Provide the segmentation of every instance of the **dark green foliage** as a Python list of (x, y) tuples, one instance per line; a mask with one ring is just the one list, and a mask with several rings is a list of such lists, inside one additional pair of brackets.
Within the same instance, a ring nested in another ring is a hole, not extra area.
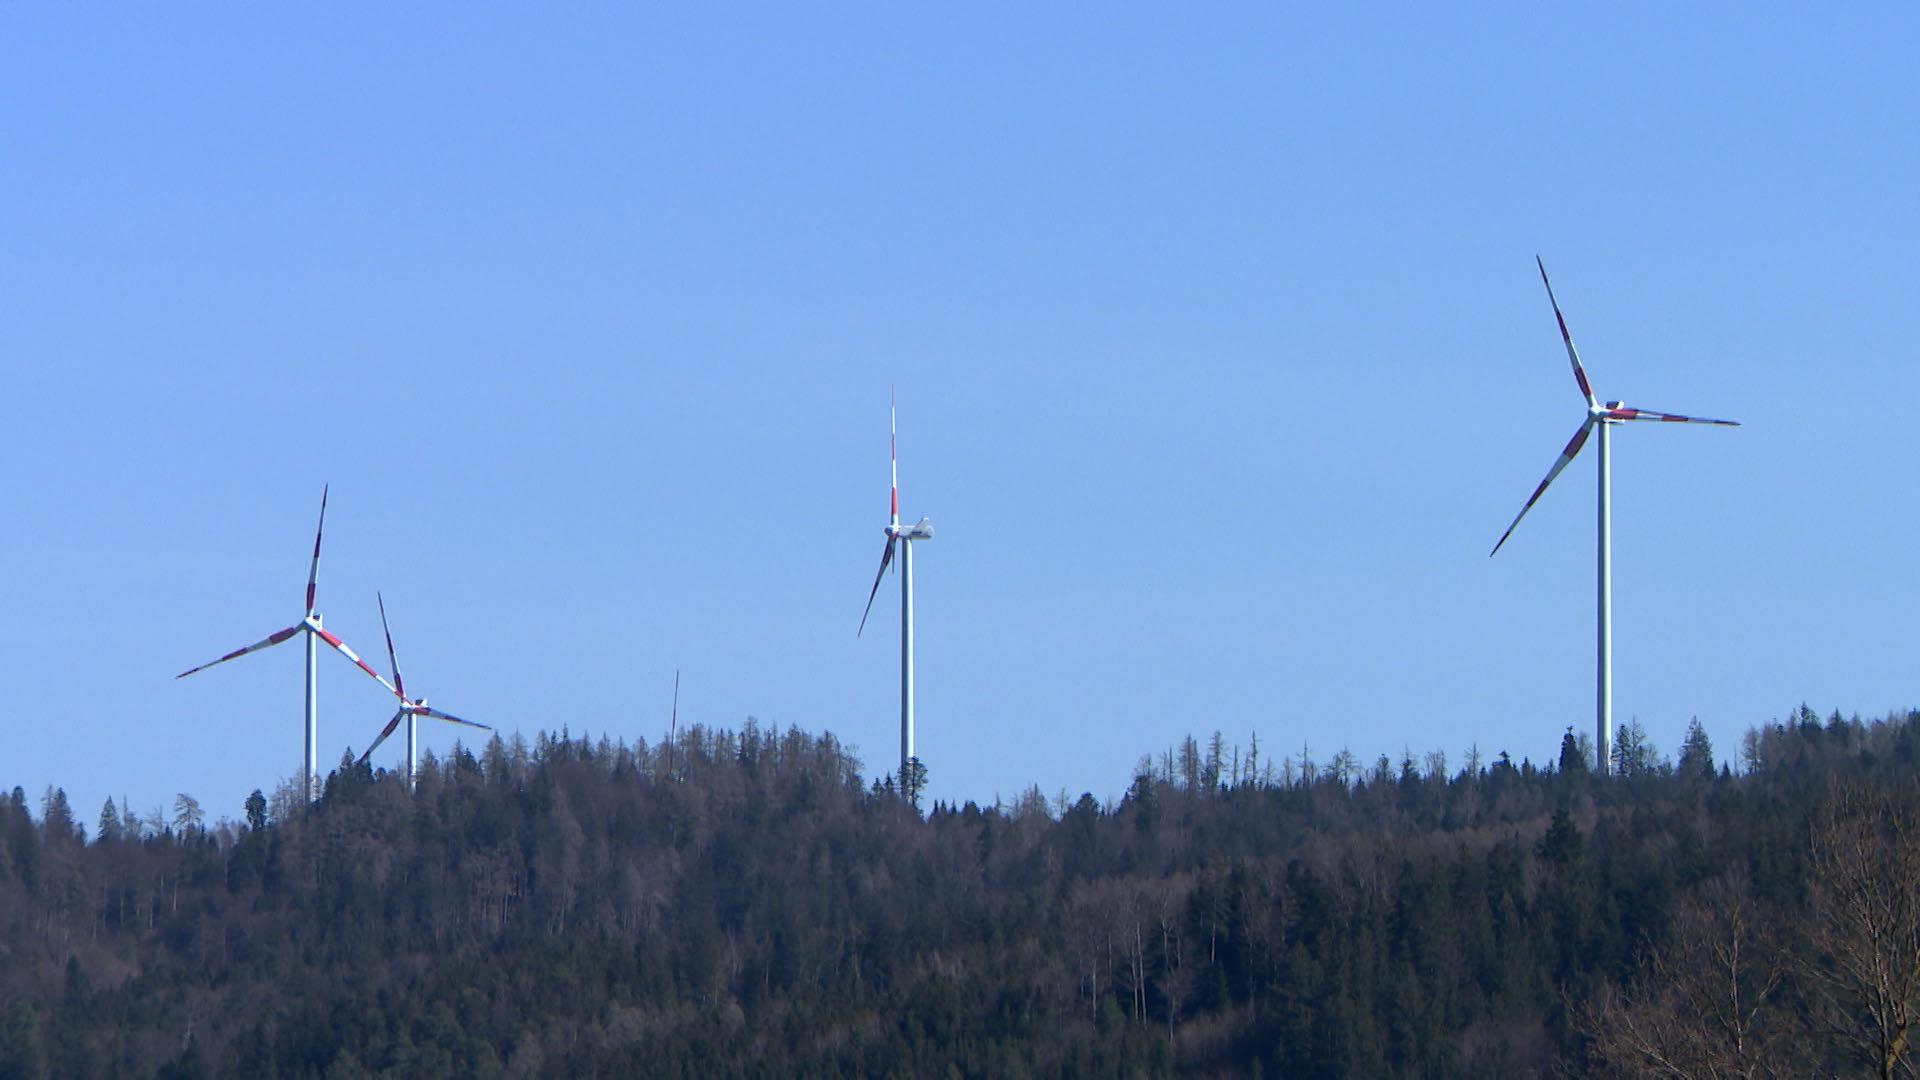
[(1700, 721), (1695, 717), (1690, 721), (1681, 752), (1677, 770), (1683, 776), (1690, 776), (1706, 779), (1713, 779), (1716, 773), (1712, 743)]
[(899, 791), (917, 810), (920, 804), (920, 793), (924, 791), (928, 776), (928, 770), (919, 757), (915, 756), (910, 758), (904, 763), (899, 780)]
[(122, 836), (122, 816), (110, 796), (104, 804), (99, 817), (95, 836), (96, 842), (117, 840)]
[(1570, 726), (1563, 737), (1558, 758), (1558, 769), (1564, 774), (1575, 774), (1584, 775), (1589, 772), (1587, 757)]
[(874, 1075), (1515, 1075), (1590, 1068), (1589, 1045), (1569, 1007), (1630, 979), (1675, 939), (1675, 912), (1709, 881), (1737, 877), (1757, 908), (1790, 920), (1808, 904), (1808, 825), (1834, 781), (1904, 783), (1920, 766), (1920, 717), (1823, 723), (1808, 709), (1745, 740), (1752, 773), (1711, 783), (1691, 731), (1680, 770), (1655, 763), (1642, 738), (1629, 780), (1591, 777), (1569, 732), (1557, 770), (1500, 755), (1455, 774), (1348, 755), (1276, 766), (1212, 739), (1144, 760), (1119, 803), (1025, 795), (1013, 808), (935, 803), (924, 817), (895, 789), (870, 787), (832, 736), (690, 728), (653, 751), (559, 734), (424, 762), (417, 789), (344, 758), (319, 804), (271, 822), (260, 791), (245, 800), (247, 821), (82, 846), (61, 795), (50, 790), (37, 824), (17, 788), (0, 814), (0, 1076)]
[(1648, 738), (1643, 727), (1636, 718), (1619, 725), (1615, 729), (1612, 750), (1612, 768), (1615, 775), (1632, 778), (1651, 775), (1660, 769), (1660, 756)]

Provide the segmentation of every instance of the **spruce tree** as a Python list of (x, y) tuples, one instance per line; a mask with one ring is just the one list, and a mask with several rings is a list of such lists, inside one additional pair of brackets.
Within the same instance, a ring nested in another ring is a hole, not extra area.
[(1561, 773), (1571, 775), (1575, 774), (1584, 775), (1589, 771), (1586, 755), (1570, 725), (1562, 739), (1559, 755), (1558, 766)]
[(121, 839), (121, 821), (119, 812), (112, 798), (107, 797), (99, 816), (95, 842), (103, 842)]
[(1716, 773), (1712, 744), (1697, 716), (1690, 721), (1680, 755), (1679, 771), (1682, 776), (1698, 776), (1711, 779)]

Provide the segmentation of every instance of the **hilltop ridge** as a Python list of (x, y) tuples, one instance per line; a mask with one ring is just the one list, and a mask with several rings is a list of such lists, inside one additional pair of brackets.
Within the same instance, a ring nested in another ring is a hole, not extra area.
[[(1751, 967), (1728, 976), (1757, 995), (1741, 1054), (1851, 1076), (1864, 1051), (1825, 1031), (1850, 999), (1812, 976), (1810, 927), (1844, 931), (1820, 907), (1848, 835), (1879, 863), (1920, 849), (1912, 777), (1920, 757), (1920, 713), (1867, 723), (1802, 714), (1749, 734), (1741, 775), (1695, 759), (1601, 780), (1573, 753), (1543, 768), (1498, 757), (1450, 773), (1437, 761), (1274, 770), (1192, 742), (1143, 765), (1120, 800), (1048, 800), (1032, 790), (1009, 806), (914, 806), (861, 774), (859, 763), (831, 734), (689, 728), (669, 750), (553, 734), (428, 761), (417, 788), (345, 761), (311, 809), (249, 801), (253, 820), (83, 840), (70, 808), (48, 805), (35, 821), (20, 790), (0, 803), (1, 1074), (306, 1075), (1058, 1075), (1202, 1071), (1256, 1075), (1457, 1075), (1573, 1069), (1630, 1073), (1636, 1037), (1688, 1012), (1671, 965), (1729, 933), (1750, 945)], [(1687, 1053), (1728, 1052), (1702, 1015)]]

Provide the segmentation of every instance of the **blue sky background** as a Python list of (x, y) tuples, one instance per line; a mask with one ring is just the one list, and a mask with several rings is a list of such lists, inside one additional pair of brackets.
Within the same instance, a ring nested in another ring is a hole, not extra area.
[[(373, 592), (384, 589), (408, 683), (446, 709), (528, 734), (548, 727), (658, 739), (678, 667), (683, 721), (833, 730), (881, 772), (895, 755), (897, 637), (886, 600), (866, 638), (853, 636), (885, 525), (887, 387), (898, 385), (903, 515), (933, 517), (939, 538), (917, 549), (921, 744), (936, 799), (1123, 788), (1136, 757), (1211, 729), (1297, 753), (1504, 750), (1540, 761), (1592, 721), (1594, 468), (1589, 448), (1492, 561), (1486, 553), (1582, 417), (1532, 257), (1543, 254), (1601, 398), (1746, 422), (1738, 431), (1637, 426), (1616, 433), (1616, 709), (1671, 751), (1695, 714), (1729, 756), (1743, 730), (1801, 703), (1872, 715), (1916, 705), (1911, 404), (1919, 395), (1911, 6), (1605, 5), (1139, 7), (1096, 5), (910, 6), (324, 6), (59, 5), (0, 9), (0, 413), (10, 453), (0, 479), (2, 785), (63, 785), (87, 823), (110, 794), (146, 809), (188, 791), (219, 815), (299, 768), (301, 651), (292, 644), (175, 683), (172, 675), (296, 620), (320, 486), (333, 484), (319, 598), (329, 626), (370, 657), (382, 653)], [(322, 761), (367, 744), (391, 710), (365, 678), (322, 657)], [(428, 725), (425, 744), (444, 753), (457, 733)]]

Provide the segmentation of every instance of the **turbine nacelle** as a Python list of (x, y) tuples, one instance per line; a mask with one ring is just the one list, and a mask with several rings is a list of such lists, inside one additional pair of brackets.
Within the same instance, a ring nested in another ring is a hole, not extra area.
[(883, 534), (889, 539), (889, 544), (897, 540), (923, 540), (932, 539), (934, 535), (934, 527), (930, 520), (924, 517), (917, 522), (908, 526), (892, 524), (883, 527)]

